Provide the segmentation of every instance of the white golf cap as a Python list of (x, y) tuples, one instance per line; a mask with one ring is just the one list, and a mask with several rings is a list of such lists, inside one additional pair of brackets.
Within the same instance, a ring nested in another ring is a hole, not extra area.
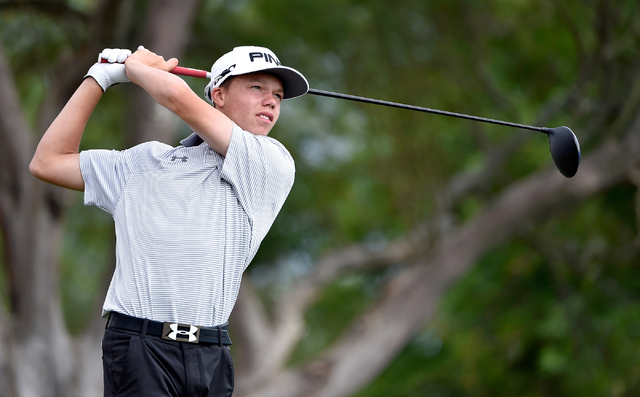
[(282, 82), (284, 91), (284, 99), (296, 98), (307, 93), (309, 89), (309, 85), (305, 77), (298, 71), (290, 67), (282, 66), (275, 54), (270, 50), (264, 47), (252, 46), (234, 47), (234, 49), (220, 57), (213, 65), (211, 69), (211, 80), (204, 90), (206, 98), (211, 101), (211, 92), (213, 88), (221, 85), (228, 77), (233, 76), (256, 72), (269, 72), (279, 77)]

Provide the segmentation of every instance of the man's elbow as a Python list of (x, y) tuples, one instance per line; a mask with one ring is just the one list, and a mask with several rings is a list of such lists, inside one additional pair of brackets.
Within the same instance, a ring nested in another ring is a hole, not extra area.
[(36, 153), (32, 159), (29, 165), (29, 170), (32, 175), (41, 180), (47, 182), (52, 183), (52, 181), (54, 170), (52, 163), (43, 158)]
[(45, 176), (44, 171), (46, 167), (44, 166), (43, 162), (39, 159), (37, 155), (35, 155), (32, 159), (29, 165), (29, 170), (36, 178), (44, 180)]
[(41, 159), (36, 154), (29, 165), (29, 171), (37, 178), (45, 182), (58, 186), (79, 191), (84, 191), (84, 183), (76, 156), (67, 156), (62, 158), (48, 159)]

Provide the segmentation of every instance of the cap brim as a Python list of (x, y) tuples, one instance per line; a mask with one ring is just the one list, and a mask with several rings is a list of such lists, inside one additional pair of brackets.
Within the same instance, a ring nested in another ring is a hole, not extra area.
[(232, 75), (238, 75), (259, 72), (267, 72), (276, 75), (282, 82), (284, 91), (284, 95), (283, 99), (290, 99), (302, 96), (307, 93), (309, 89), (309, 85), (305, 77), (295, 69), (284, 66), (280, 66), (273, 68), (268, 68), (259, 70), (245, 71), (236, 70), (238, 73), (232, 73)]
[(265, 71), (272, 73), (279, 77), (283, 83), (284, 95), (283, 99), (289, 99), (299, 97), (307, 93), (309, 89), (309, 85), (305, 77), (295, 69), (284, 66), (280, 66), (279, 68), (267, 69)]

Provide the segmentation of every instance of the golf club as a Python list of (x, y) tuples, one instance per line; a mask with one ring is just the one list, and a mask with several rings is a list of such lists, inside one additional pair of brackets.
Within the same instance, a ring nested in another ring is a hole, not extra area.
[(434, 109), (356, 96), (314, 89), (310, 89), (308, 93), (316, 95), (343, 99), (398, 108), (423, 112), (459, 118), (494, 124), (519, 128), (537, 131), (547, 134), (549, 141), (550, 149), (553, 161), (558, 169), (565, 177), (570, 178), (576, 174), (579, 164), (581, 155), (579, 143), (576, 136), (571, 129), (565, 126), (550, 128), (533, 126), (498, 120)]
[[(494, 124), (519, 128), (542, 132), (548, 136), (551, 155), (554, 162), (561, 174), (568, 178), (573, 177), (576, 173), (579, 166), (581, 155), (580, 146), (577, 138), (571, 129), (565, 126), (550, 128), (533, 126), (486, 118), (464, 114), (386, 101), (326, 91), (314, 89), (309, 89), (308, 93), (315, 95), (342, 99), (423, 112), (459, 118)], [(212, 74), (208, 71), (177, 66), (170, 72), (178, 75), (210, 79)]]

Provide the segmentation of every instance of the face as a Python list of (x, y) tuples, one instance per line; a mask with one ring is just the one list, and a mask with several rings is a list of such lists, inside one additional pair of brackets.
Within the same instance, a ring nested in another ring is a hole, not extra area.
[(284, 93), (281, 81), (274, 75), (262, 72), (257, 72), (243, 75), (235, 76), (227, 87), (216, 87), (212, 92), (212, 97), (217, 108), (241, 128), (256, 135), (267, 135), (275, 124), (279, 116), (281, 103)]

